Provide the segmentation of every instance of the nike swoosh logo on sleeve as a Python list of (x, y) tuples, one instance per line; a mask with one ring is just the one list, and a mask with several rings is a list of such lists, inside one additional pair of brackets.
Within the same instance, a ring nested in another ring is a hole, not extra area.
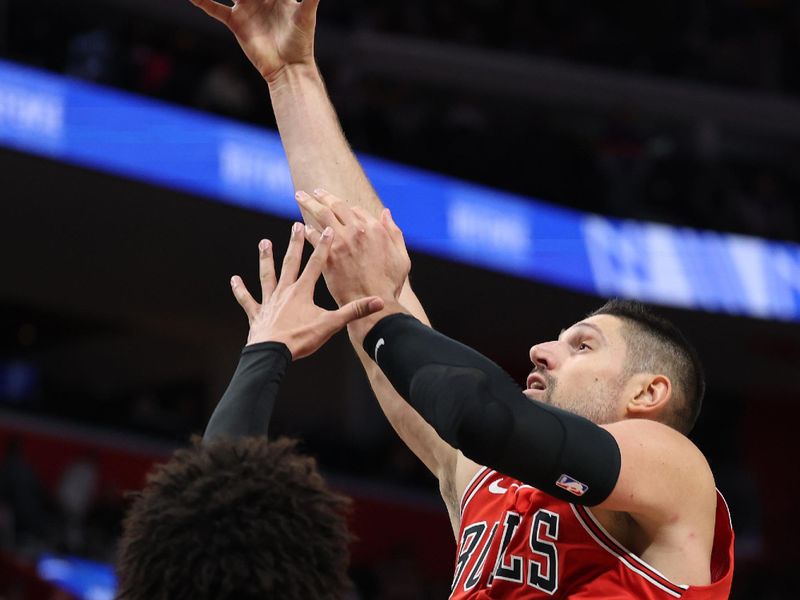
[(374, 360), (377, 364), (378, 360), (377, 359), (379, 349), (386, 344), (384, 338), (380, 338), (377, 342), (374, 349)]

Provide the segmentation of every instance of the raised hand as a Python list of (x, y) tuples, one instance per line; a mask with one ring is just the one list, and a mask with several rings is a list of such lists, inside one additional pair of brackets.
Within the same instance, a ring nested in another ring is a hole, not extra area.
[(315, 285), (328, 258), (334, 234), (333, 228), (326, 228), (318, 238), (316, 247), (301, 275), (300, 270), (304, 241), (302, 224), (295, 222), (282, 267), (280, 279), (276, 281), (272, 247), (268, 240), (262, 240), (259, 244), (259, 270), (263, 303), (256, 302), (238, 275), (231, 278), (232, 291), (246, 314), (250, 325), (247, 345), (268, 341), (282, 342), (288, 347), (294, 360), (313, 354), (334, 334), (351, 322), (381, 310), (384, 306), (384, 301), (376, 297), (360, 298), (345, 304), (335, 311), (329, 311), (316, 306), (313, 299)]
[[(301, 191), (297, 193), (296, 199), (305, 213), (311, 214), (316, 222), (327, 228), (332, 228), (335, 233), (335, 240), (325, 268), (326, 282), (331, 293), (340, 306), (364, 295), (377, 296), (390, 303), (397, 301), (410, 269), (410, 262), (401, 231), (394, 222), (388, 209), (383, 210), (380, 221), (358, 207), (349, 205), (339, 198), (323, 190), (315, 190), (313, 196)], [(318, 247), (324, 236), (316, 229), (307, 226), (305, 235), (311, 244)]]
[(259, 72), (268, 81), (274, 80), (286, 66), (301, 63), (313, 64), (314, 38), (318, 0), (304, 0), (300, 2), (293, 0), (233, 0), (233, 6), (229, 7), (214, 0), (189, 0), (212, 17), (226, 25), (235, 36), (243, 51)]

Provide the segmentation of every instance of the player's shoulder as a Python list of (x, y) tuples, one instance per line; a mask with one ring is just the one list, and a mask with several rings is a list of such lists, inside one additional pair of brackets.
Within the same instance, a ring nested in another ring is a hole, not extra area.
[(628, 454), (628, 459), (633, 454), (651, 460), (643, 462), (657, 461), (660, 467), (674, 470), (680, 473), (682, 477), (689, 477), (695, 485), (715, 491), (714, 477), (707, 459), (700, 449), (684, 434), (669, 426), (659, 422), (647, 419), (626, 419), (601, 426), (612, 434), (619, 445), (623, 458)]
[(690, 455), (699, 461), (707, 463), (703, 454), (690, 438), (672, 427), (650, 419), (626, 419), (600, 426), (610, 433), (619, 441), (653, 447), (659, 449), (669, 449), (685, 455)]
[(713, 521), (717, 503), (717, 493), (713, 475), (706, 459), (697, 446), (682, 433), (658, 422), (641, 419), (630, 419), (602, 426), (616, 438), (620, 454), (620, 472), (612, 494), (598, 508), (627, 513), (638, 523), (649, 528), (668, 525), (672, 528), (704, 528)]

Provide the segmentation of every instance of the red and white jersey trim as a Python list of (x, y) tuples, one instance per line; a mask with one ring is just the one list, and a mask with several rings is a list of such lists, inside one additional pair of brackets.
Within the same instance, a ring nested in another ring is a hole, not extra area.
[(488, 469), (488, 467), (481, 467), (475, 474), (466, 487), (462, 498), (460, 514), (463, 517), (464, 512), (468, 504), (486, 481), (489, 478), (496, 473), (494, 470)]
[(684, 584), (677, 584), (672, 582), (656, 569), (631, 552), (609, 534), (596, 518), (586, 507), (569, 504), (578, 521), (589, 534), (601, 547), (621, 561), (627, 568), (641, 576), (656, 587), (676, 598), (680, 598), (683, 592), (690, 587)]

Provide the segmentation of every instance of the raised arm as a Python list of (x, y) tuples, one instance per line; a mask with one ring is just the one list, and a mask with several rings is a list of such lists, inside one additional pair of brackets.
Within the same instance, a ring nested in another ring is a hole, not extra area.
[(262, 303), (256, 302), (238, 275), (231, 279), (232, 291), (246, 314), (250, 325), (247, 342), (232, 380), (210, 419), (204, 434), (204, 442), (217, 437), (266, 436), (281, 380), (290, 362), (312, 354), (346, 324), (382, 308), (382, 300), (375, 297), (362, 298), (335, 311), (327, 311), (315, 305), (313, 298), (314, 288), (329, 254), (333, 233), (330, 229), (322, 236), (304, 271), (299, 275), (303, 244), (302, 226), (298, 223), (293, 228), (280, 279), (276, 280), (271, 244), (267, 239), (259, 242), (259, 267)]
[[(303, 192), (298, 193), (298, 203), (322, 225), (332, 227), (340, 241), (335, 262), (328, 260), (328, 287), (339, 304), (345, 303), (344, 297), (353, 294), (351, 273), (369, 273), (377, 289), (391, 289), (396, 305), (394, 309), (413, 315), (429, 326), (421, 307), (407, 301), (403, 295), (407, 290), (407, 278), (410, 262), (400, 230), (395, 226), (387, 209), (382, 212), (380, 222), (360, 208), (351, 206), (326, 191), (317, 190), (313, 197)], [(460, 517), (459, 505), (464, 489), (480, 466), (466, 457), (443, 438), (440, 433), (407, 403), (407, 398), (392, 385), (378, 366), (364, 351), (355, 330), (348, 327), (348, 331), (383, 410), (393, 427), (409, 447), (424, 463), (438, 479), (441, 493), (447, 507), (455, 535), (458, 533)], [(377, 228), (382, 231), (384, 248), (371, 248), (358, 242), (365, 242)], [(317, 229), (307, 229), (307, 237), (312, 244), (317, 245), (320, 239)], [(392, 228), (393, 240), (388, 239), (384, 226)], [(387, 259), (378, 261), (379, 269), (374, 269), (376, 255)], [(335, 267), (347, 262), (347, 269)]]
[[(385, 308), (349, 326), (349, 333), (388, 378), (394, 388), (447, 443), (477, 464), (483, 464), (568, 502), (628, 513), (645, 529), (680, 524), (676, 529), (694, 534), (713, 521), (716, 499), (711, 474), (700, 452), (684, 436), (663, 424), (637, 419), (601, 426), (575, 414), (528, 398), (504, 370), (481, 354), (439, 333), (410, 316), (397, 299), (408, 263), (401, 233), (385, 210), (380, 222), (359, 210), (318, 198), (302, 199), (324, 221), (329, 221), (338, 232), (327, 267), (337, 272), (333, 293), (340, 303), (365, 294), (383, 297)], [(458, 490), (465, 484), (457, 465), (454, 479)], [(699, 500), (687, 508), (678, 500), (689, 496)], [(327, 202), (330, 215), (318, 207)]]
[[(674, 547), (686, 548), (694, 544), (701, 554), (710, 550), (717, 500), (712, 474), (702, 454), (685, 436), (664, 424), (645, 419), (628, 419), (605, 425), (597, 425), (584, 417), (526, 397), (512, 379), (497, 365), (474, 350), (428, 328), (409, 315), (402, 313), (382, 289), (375, 287), (373, 292), (385, 298), (386, 308), (351, 327), (353, 338), (363, 341), (365, 351), (377, 363), (396, 389), (440, 435), (470, 458), (565, 501), (628, 514), (645, 531), (686, 537)], [(699, 575), (696, 584), (708, 584), (708, 571)], [(584, 392), (589, 396), (595, 392), (590, 388)], [(372, 286), (363, 286), (360, 293)]]
[[(227, 7), (211, 0), (190, 0), (197, 6), (229, 28), (246, 54), (268, 85), (279, 130), (296, 189), (308, 191), (323, 187), (372, 215), (379, 215), (383, 206), (346, 140), (314, 59), (314, 37), (318, 0), (237, 0), (233, 7)], [(355, 346), (356, 350), (383, 411), (394, 428), (408, 446), (438, 478), (449, 509), (456, 453), (396, 393), (381, 371)], [(428, 323), (427, 316), (406, 278), (399, 300), (416, 318)], [(316, 216), (301, 204), (304, 220), (319, 231), (323, 228)]]
[[(312, 190), (322, 186), (347, 198), (349, 202), (377, 216), (382, 208), (382, 204), (353, 153), (342, 131), (335, 111), (330, 101), (314, 58), (314, 38), (318, 0), (236, 0), (233, 7), (228, 7), (211, 0), (190, 0), (197, 6), (227, 26), (236, 38), (246, 55), (267, 83), (282, 141), (296, 189)], [(307, 223), (318, 224), (308, 212), (302, 211)]]
[[(384, 207), (346, 140), (314, 59), (314, 38), (319, 0), (237, 0), (232, 8), (211, 0), (191, 0), (191, 2), (222, 23), (234, 34), (245, 54), (268, 84), (275, 116), (295, 187), (299, 190), (312, 190), (323, 187), (376, 217)], [(407, 279), (400, 299), (417, 318), (427, 322), (427, 318)], [(305, 221), (321, 230), (319, 223), (311, 213), (301, 206)]]

